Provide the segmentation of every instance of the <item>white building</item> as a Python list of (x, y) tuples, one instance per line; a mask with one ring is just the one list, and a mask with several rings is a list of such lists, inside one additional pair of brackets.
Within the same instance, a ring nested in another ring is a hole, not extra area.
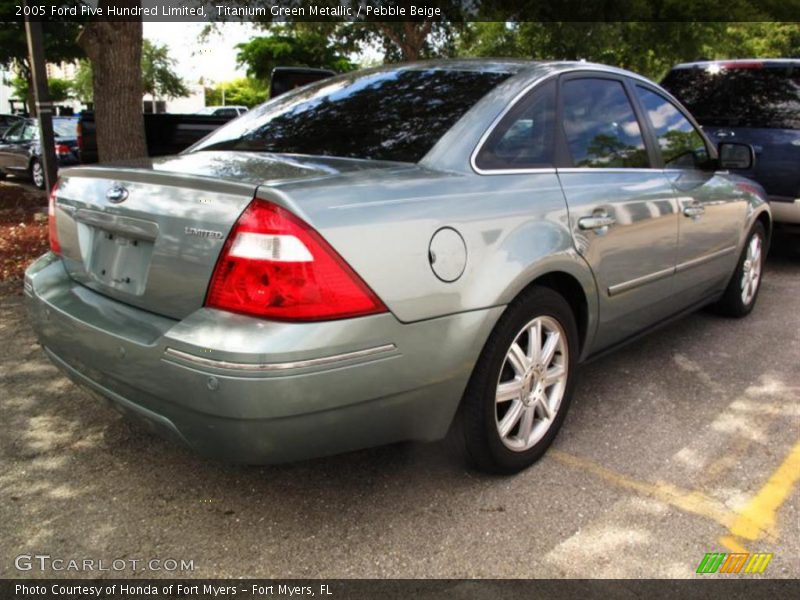
[[(156, 98), (156, 112), (181, 113), (195, 113), (202, 109), (205, 105), (205, 93), (204, 86), (199, 84), (185, 84), (191, 94), (187, 97), (164, 100)], [(152, 106), (153, 100), (151, 94), (145, 94), (144, 99), (144, 110), (147, 112), (153, 112)]]
[(13, 92), (11, 88), (6, 81), (11, 79), (13, 76), (10, 72), (0, 67), (0, 113), (10, 113), (10, 102)]

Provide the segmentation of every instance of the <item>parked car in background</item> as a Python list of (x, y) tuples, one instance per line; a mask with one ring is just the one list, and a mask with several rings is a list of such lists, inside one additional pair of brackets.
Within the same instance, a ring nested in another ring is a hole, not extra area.
[(246, 106), (230, 105), (224, 106), (207, 106), (197, 112), (196, 114), (200, 115), (229, 117), (234, 118), (246, 113), (248, 109)]
[[(148, 156), (153, 157), (177, 154), (239, 115), (237, 114), (212, 115), (159, 113), (144, 113), (145, 132)], [(80, 114), (78, 145), (81, 164), (92, 164), (98, 161), (98, 155), (94, 114), (86, 111)]]
[(757, 157), (754, 168), (734, 171), (760, 182), (769, 196), (775, 222), (800, 224), (800, 59), (744, 59), (738, 60), (693, 62), (674, 66), (661, 84), (679, 99), (692, 113), (712, 140), (744, 142), (753, 146)]
[(270, 81), (270, 98), (274, 98), (280, 95), (299, 87), (324, 79), (334, 76), (336, 72), (326, 69), (295, 67), (277, 67), (272, 70)]
[(16, 115), (4, 114), (0, 114), (0, 137), (13, 125), (21, 121), (24, 118)]
[(771, 226), (769, 209), (760, 186), (726, 171), (732, 163), (749, 167), (753, 148), (729, 142), (714, 146), (679, 102), (654, 83), (624, 70), (586, 63), (473, 60), (414, 63), (345, 74), (303, 88), (259, 106), (177, 156), (66, 170), (50, 197), (50, 252), (28, 268), (24, 285), (31, 322), (48, 357), (75, 380), (113, 401), (120, 410), (209, 456), (245, 463), (272, 463), (324, 455), (408, 439), (435, 440), (450, 433), (476, 467), (508, 474), (527, 467), (546, 451), (564, 420), (580, 364), (676, 317), (711, 303), (724, 314), (743, 318), (756, 304)]
[[(0, 175), (21, 175), (29, 177), (37, 188), (44, 189), (45, 181), (42, 157), (42, 150), (39, 138), (39, 128), (36, 119), (24, 118), (15, 124), (0, 137)], [(53, 117), (56, 156), (59, 167), (79, 164), (77, 137), (78, 117)]]

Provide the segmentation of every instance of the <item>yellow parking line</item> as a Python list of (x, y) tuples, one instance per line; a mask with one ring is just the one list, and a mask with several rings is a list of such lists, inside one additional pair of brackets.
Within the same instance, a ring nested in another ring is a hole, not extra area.
[(749, 551), (740, 544), (738, 542), (734, 537), (730, 536), (724, 536), (719, 539), (719, 543), (726, 548), (735, 553), (749, 553)]
[(690, 513), (696, 514), (710, 519), (727, 528), (731, 528), (735, 520), (735, 514), (722, 503), (697, 491), (686, 490), (663, 482), (651, 483), (637, 480), (602, 466), (590, 460), (555, 449), (550, 449), (549, 453), (552, 457), (566, 465), (588, 472), (604, 480), (620, 487), (632, 490)]
[(735, 536), (749, 540), (756, 540), (766, 532), (774, 533), (775, 529), (777, 511), (782, 505), (791, 492), (794, 486), (800, 479), (800, 442), (798, 442), (789, 454), (760, 490), (738, 514), (737, 518), (730, 528), (730, 532)]

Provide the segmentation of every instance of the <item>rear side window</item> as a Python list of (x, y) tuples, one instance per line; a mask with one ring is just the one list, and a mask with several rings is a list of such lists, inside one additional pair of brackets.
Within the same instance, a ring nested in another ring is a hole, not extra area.
[(694, 168), (708, 161), (708, 152), (702, 137), (689, 120), (669, 101), (661, 95), (640, 86), (636, 86), (637, 93), (656, 135), (659, 147), (666, 167), (671, 168)]
[(217, 130), (192, 150), (238, 150), (332, 156), (410, 162), (418, 162), (450, 128), (482, 97), (511, 74), (503, 72), (439, 69), (416, 69), (391, 68), (371, 72), (350, 74), (324, 80), (280, 97), (248, 112), (244, 116)]
[(695, 68), (673, 69), (661, 84), (685, 105), (695, 118), (704, 126), (717, 126), (796, 129), (800, 129), (800, 66), (765, 66), (758, 62), (727, 66), (716, 64)]
[(603, 168), (649, 168), (649, 161), (640, 127), (622, 83), (616, 79), (569, 79), (562, 85), (563, 111), (563, 128), (569, 150), (575, 167)]
[(476, 165), (479, 169), (490, 170), (537, 168), (553, 167), (554, 161), (555, 99), (556, 83), (553, 79), (538, 87), (511, 109), (492, 132), (483, 145), (476, 159)]

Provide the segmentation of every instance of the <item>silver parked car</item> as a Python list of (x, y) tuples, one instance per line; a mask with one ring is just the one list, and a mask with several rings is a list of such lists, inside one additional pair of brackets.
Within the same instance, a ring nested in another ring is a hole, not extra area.
[(449, 433), (480, 469), (509, 473), (525, 468), (543, 454), (564, 421), (580, 363), (680, 315), (712, 303), (727, 315), (745, 316), (755, 304), (772, 223), (761, 187), (724, 169), (748, 167), (754, 158), (750, 146), (722, 143), (718, 152), (679, 103), (651, 81), (622, 70), (581, 62), (451, 61), (385, 67), (333, 77), (280, 96), (219, 129), (180, 156), (65, 170), (50, 200), (51, 251), (29, 267), (24, 281), (31, 319), (48, 357), (73, 379), (105, 397), (125, 413), (207, 455), (248, 464), (290, 461), (404, 440), (436, 440)]

